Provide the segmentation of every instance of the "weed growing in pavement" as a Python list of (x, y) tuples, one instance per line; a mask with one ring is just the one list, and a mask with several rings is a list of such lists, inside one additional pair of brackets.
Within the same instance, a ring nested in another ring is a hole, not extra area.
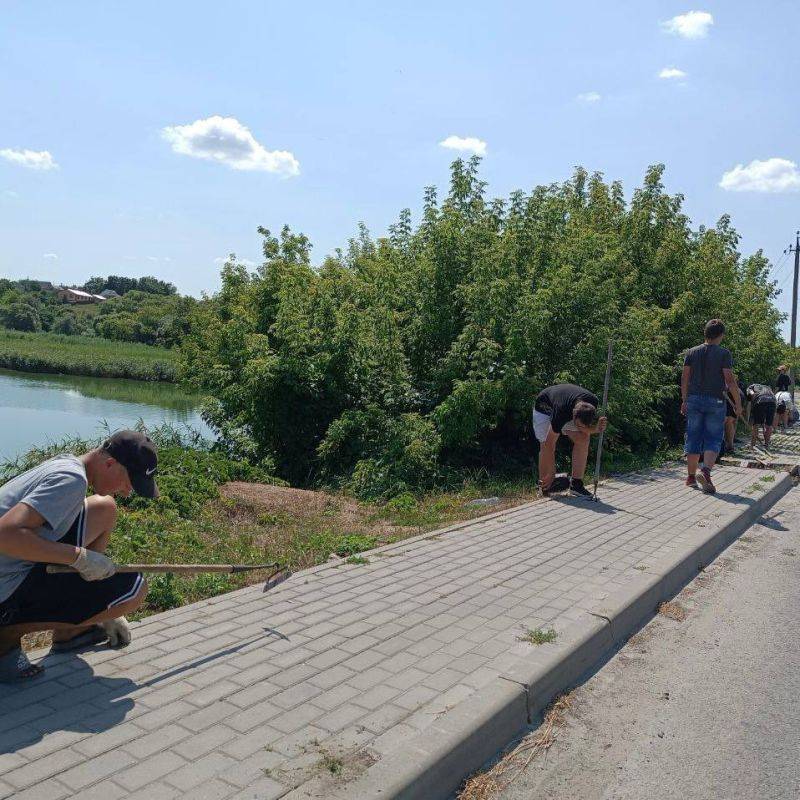
[(358, 555), (354, 555), (347, 558), (346, 563), (350, 564), (361, 565), (368, 564), (370, 563), (368, 559)]
[(529, 629), (522, 635), (518, 637), (518, 641), (523, 641), (535, 646), (553, 642), (557, 639), (557, 634), (555, 630), (551, 628), (548, 629), (538, 628), (536, 629)]
[(765, 482), (771, 482), (775, 480), (775, 476), (773, 475), (765, 475), (760, 478), (760, 481)]
[(342, 760), (328, 753), (323, 752), (320, 764), (321, 766), (332, 774), (337, 775), (341, 774), (344, 765)]

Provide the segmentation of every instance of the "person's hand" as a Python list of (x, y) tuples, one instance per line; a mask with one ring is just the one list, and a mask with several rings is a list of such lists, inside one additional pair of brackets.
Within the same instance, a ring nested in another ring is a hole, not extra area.
[(85, 581), (92, 581), (105, 579), (114, 575), (116, 571), (116, 567), (113, 561), (102, 553), (84, 548), (80, 548), (79, 556), (76, 559), (70, 566), (79, 572)]
[(130, 644), (131, 638), (131, 631), (129, 623), (123, 615), (117, 618), (107, 621), (101, 623), (101, 625), (108, 635), (108, 645), (113, 648), (116, 647), (125, 647)]
[(603, 416), (598, 419), (597, 428), (598, 432), (602, 432), (606, 430), (608, 421), (607, 417)]
[(688, 406), (687, 401), (683, 400), (681, 404), (680, 411), (682, 415), (686, 416), (688, 412)]

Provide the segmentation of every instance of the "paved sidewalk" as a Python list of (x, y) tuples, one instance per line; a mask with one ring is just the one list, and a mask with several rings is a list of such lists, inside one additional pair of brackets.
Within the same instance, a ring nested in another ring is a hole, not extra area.
[(124, 651), (101, 650), (80, 656), (46, 656), (47, 675), (26, 688), (0, 686), (0, 798), (51, 800), (73, 796), (87, 800), (129, 798), (280, 798), (299, 786), (309, 789), (291, 796), (345, 794), (348, 782), (493, 680), (534, 648), (518, 638), (527, 630), (543, 627), (561, 631), (607, 595), (622, 589), (650, 563), (681, 548), (703, 527), (720, 527), (740, 516), (772, 487), (775, 476), (750, 469), (725, 467), (715, 473), (719, 493), (712, 497), (682, 486), (682, 466), (603, 483), (600, 504), (566, 498), (533, 503), (389, 546), (368, 554), (368, 565), (324, 565), (299, 574), (266, 595), (256, 586), (152, 617), (135, 626), (133, 644)]

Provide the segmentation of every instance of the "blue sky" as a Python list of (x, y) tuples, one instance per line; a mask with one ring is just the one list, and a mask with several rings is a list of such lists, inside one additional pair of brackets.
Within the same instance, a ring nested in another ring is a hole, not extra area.
[[(487, 147), (482, 170), (492, 195), (568, 178), (575, 163), (623, 181), (629, 193), (651, 162), (666, 162), (666, 187), (684, 193), (692, 222), (712, 225), (723, 212), (731, 213), (746, 253), (761, 247), (778, 264), (800, 221), (800, 136), (796, 75), (800, 74), (800, 50), (793, 41), (800, 24), (799, 3), (722, 1), (695, 5), (667, 2), (468, 2), (342, 3), (176, 2), (101, 3), (76, 0), (72, 2), (4, 2), (0, 49), (0, 275), (78, 282), (93, 274), (157, 274), (193, 294), (218, 287), (219, 259), (232, 252), (255, 262), (261, 256), (257, 225), (277, 230), (285, 223), (311, 237), (315, 261), (346, 241), (362, 220), (379, 236), (405, 206), (418, 210), (424, 185), (446, 186), (450, 161), (459, 152), (439, 145), (450, 136), (479, 139)], [(776, 275), (785, 285), (786, 263)]]

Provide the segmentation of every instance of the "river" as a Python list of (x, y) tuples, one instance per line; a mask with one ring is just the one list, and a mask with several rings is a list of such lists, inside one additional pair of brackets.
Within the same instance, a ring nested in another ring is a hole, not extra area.
[(212, 433), (202, 420), (198, 412), (199, 398), (188, 396), (173, 384), (116, 379), (15, 372), (0, 369), (0, 461), (13, 458), (34, 446), (40, 446), (70, 436), (93, 438), (101, 436), (108, 430), (133, 427), (140, 418), (150, 428), (166, 422), (178, 427), (189, 426), (211, 439)]

